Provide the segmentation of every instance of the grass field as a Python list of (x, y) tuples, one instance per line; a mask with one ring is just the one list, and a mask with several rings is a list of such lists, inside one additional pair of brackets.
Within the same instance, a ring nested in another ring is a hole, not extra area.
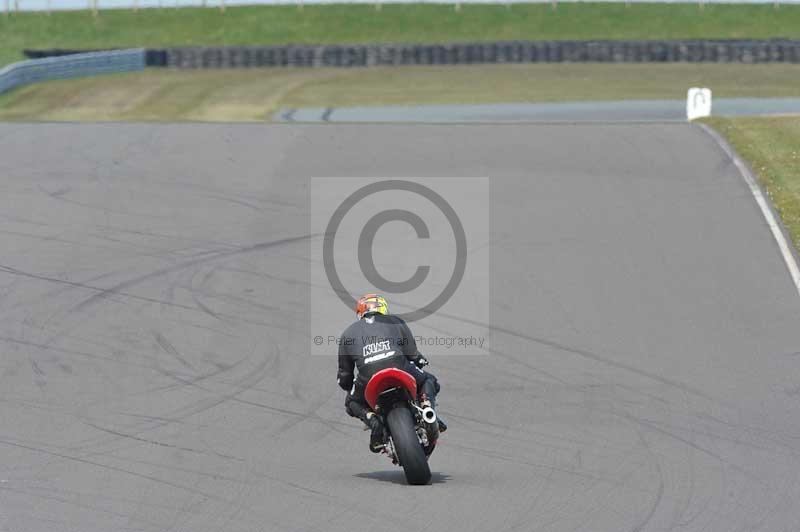
[(457, 12), (452, 6), (419, 4), (383, 6), (379, 11), (370, 5), (307, 5), (301, 10), (293, 6), (257, 6), (228, 8), (224, 14), (215, 9), (190, 8), (102, 11), (96, 20), (89, 12), (20, 13), (0, 18), (0, 65), (19, 60), (23, 48), (69, 47), (81, 49), (150, 46), (267, 44), (276, 43), (437, 42), (475, 40), (556, 39), (754, 38), (800, 37), (800, 6), (744, 5), (707, 5), (701, 9), (698, 4), (609, 4), (576, 3), (559, 5), (554, 11), (549, 4), (465, 5)]
[(731, 119), (714, 118), (707, 121), (726, 137), (739, 154), (750, 164), (780, 215), (793, 241), (795, 249), (800, 249), (800, 117), (756, 117)]
[(0, 120), (260, 121), (267, 120), (281, 107), (448, 103), (536, 102), (582, 100), (684, 98), (687, 88), (695, 85), (712, 87), (715, 97), (763, 97), (800, 96), (800, 65), (727, 65), (667, 64), (663, 65), (599, 64), (528, 64), (354, 69), (303, 69), (217, 70), (197, 71), (152, 69), (144, 72), (37, 84), (0, 96)]

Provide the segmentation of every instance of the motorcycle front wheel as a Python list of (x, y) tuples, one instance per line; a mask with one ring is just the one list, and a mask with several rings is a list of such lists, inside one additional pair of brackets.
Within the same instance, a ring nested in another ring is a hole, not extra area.
[(387, 423), (394, 445), (398, 460), (403, 468), (408, 483), (412, 485), (420, 485), (429, 484), (431, 477), (431, 472), (422, 446), (417, 435), (412, 414), (407, 407), (396, 407), (390, 411), (387, 417)]

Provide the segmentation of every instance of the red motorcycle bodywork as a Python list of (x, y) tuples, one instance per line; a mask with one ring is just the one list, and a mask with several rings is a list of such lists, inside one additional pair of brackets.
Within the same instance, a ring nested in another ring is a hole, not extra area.
[(411, 397), (416, 398), (417, 394), (417, 384), (415, 378), (408, 373), (400, 369), (394, 368), (386, 368), (373, 375), (366, 386), (364, 394), (365, 399), (372, 409), (376, 408), (378, 396), (383, 392), (391, 388), (400, 387), (408, 391)]

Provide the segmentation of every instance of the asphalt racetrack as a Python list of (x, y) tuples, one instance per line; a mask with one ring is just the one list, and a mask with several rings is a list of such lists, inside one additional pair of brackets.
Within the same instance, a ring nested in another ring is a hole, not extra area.
[[(0, 530), (12, 532), (79, 531), (570, 531), (797, 531), (800, 523), (800, 301), (765, 221), (733, 163), (704, 130), (688, 124), (494, 125), (240, 125), (0, 124), (0, 313)], [(300, 348), (306, 338), (307, 251), (320, 237), (308, 234), (307, 177), (324, 175), (371, 176), (488, 176), (492, 182), (491, 354), (461, 357), (426, 352), (443, 385), (440, 410), (451, 426), (431, 460), (433, 482), (425, 487), (406, 486), (400, 469), (367, 451), (367, 435), (343, 410), (333, 357), (310, 356)]]

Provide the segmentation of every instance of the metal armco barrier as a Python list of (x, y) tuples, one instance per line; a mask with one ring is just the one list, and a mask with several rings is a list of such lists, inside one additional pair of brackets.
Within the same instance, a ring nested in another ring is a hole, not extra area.
[(406, 65), (439, 65), (493, 63), (581, 62), (637, 63), (641, 62), (800, 63), (800, 40), (677, 40), (673, 41), (535, 41), (427, 44), (326, 45), (322, 46), (264, 46), (160, 49), (147, 51), (148, 66), (160, 66), (184, 68), (291, 67), (356, 67)]
[(145, 49), (131, 49), (125, 50), (80, 53), (55, 57), (48, 57), (17, 62), (0, 69), (0, 93), (4, 92), (23, 85), (41, 81), (89, 76), (112, 73), (142, 70), (145, 68)]

